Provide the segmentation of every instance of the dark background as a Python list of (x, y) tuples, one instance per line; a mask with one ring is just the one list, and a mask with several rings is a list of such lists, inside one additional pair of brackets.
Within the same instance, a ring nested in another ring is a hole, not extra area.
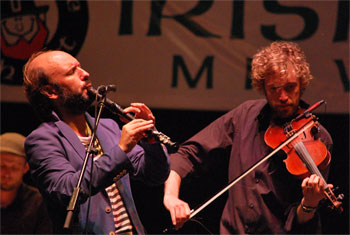
[[(344, 193), (345, 197), (343, 204), (344, 212), (340, 214), (327, 210), (326, 207), (320, 209), (323, 223), (323, 232), (329, 234), (349, 234), (349, 114), (319, 114), (315, 113), (319, 117), (320, 122), (329, 132), (332, 136), (334, 143), (329, 178), (327, 182), (339, 187), (339, 192)], [(172, 141), (180, 143), (189, 138), (225, 112), (212, 111), (175, 110), (153, 109), (152, 110), (156, 118), (157, 129), (170, 137)], [(163, 205), (163, 186), (155, 187), (149, 187), (139, 182), (132, 181), (132, 186), (136, 205), (141, 219), (148, 233), (155, 234), (160, 234), (166, 228), (170, 227), (170, 217)], [(201, 176), (193, 177), (188, 181), (183, 182), (181, 190), (181, 198), (186, 200), (192, 209), (198, 207), (224, 187), (227, 183), (227, 161), (217, 162), (213, 161), (210, 165), (210, 169), (204, 172)], [(23, 103), (3, 103), (1, 105), (1, 133), (8, 132), (18, 132), (26, 136), (40, 124), (29, 104)], [(225, 193), (193, 218), (197, 221), (188, 221), (183, 228), (176, 232), (171, 233), (184, 234), (196, 234), (219, 233), (219, 221), (221, 214), (227, 195)], [(102, 116), (112, 118), (118, 122), (120, 121), (105, 110)], [(25, 179), (29, 184), (33, 184), (28, 174)]]

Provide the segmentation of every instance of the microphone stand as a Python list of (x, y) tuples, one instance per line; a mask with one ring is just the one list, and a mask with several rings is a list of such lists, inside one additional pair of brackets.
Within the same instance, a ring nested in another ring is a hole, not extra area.
[(77, 185), (74, 189), (69, 203), (67, 209), (68, 213), (67, 211), (66, 219), (64, 225), (64, 229), (69, 229), (71, 225), (71, 221), (73, 216), (73, 214), (76, 209), (77, 202), (79, 195), (80, 191), (80, 187), (82, 182), (88, 161), (88, 160), (91, 154), (92, 158), (95, 153), (96, 155), (96, 151), (93, 147), (93, 144), (95, 140), (96, 131), (98, 126), (105, 100), (106, 100), (106, 94), (104, 94), (99, 102), (98, 106), (99, 106), (98, 114), (96, 115), (95, 120), (94, 126), (89, 144), (87, 149), (86, 152), (83, 164), (77, 184)]

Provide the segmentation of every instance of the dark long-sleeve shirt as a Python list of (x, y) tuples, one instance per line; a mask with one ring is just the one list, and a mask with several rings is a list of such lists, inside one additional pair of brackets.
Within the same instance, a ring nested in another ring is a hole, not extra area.
[(47, 210), (42, 197), (37, 189), (23, 183), (19, 189), (16, 197), (12, 204), (5, 208), (1, 208), (1, 234), (52, 234), (52, 224), (49, 217)]
[[(228, 191), (228, 198), (221, 217), (220, 230), (222, 234), (230, 234), (267, 233), (272, 234), (295, 233), (319, 233), (321, 228), (318, 214), (310, 221), (302, 225), (298, 224), (296, 218), (296, 210), (302, 198), (301, 185), (301, 180), (293, 176), (287, 171), (283, 162), (284, 152), (279, 152), (264, 162), (242, 179)], [(197, 134), (182, 144), (178, 152), (171, 155), (171, 169), (175, 171), (183, 178), (196, 170), (205, 160), (209, 156), (216, 156), (210, 152), (220, 149), (230, 150), (230, 156), (228, 170), (229, 183), (236, 178), (258, 161), (269, 154), (273, 150), (265, 144), (264, 135), (270, 123), (271, 111), (265, 99), (244, 102), (239, 106), (216, 120)], [(330, 150), (332, 145), (332, 140), (328, 132), (320, 125), (320, 138)], [(301, 105), (306, 105), (303, 101)]]

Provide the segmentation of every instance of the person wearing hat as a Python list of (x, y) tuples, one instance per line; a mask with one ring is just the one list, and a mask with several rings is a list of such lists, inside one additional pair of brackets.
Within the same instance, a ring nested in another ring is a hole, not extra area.
[(1, 212), (1, 234), (23, 234), (27, 233), (34, 234), (38, 233), (43, 234), (47, 234), (52, 233), (52, 226), (44, 203), (42, 197), (37, 189), (24, 183), (23, 180), (23, 176), (28, 172), (29, 168), (24, 150), (24, 144), (25, 138), (23, 135), (16, 133), (9, 132), (1, 135), (0, 140), (1, 178), (0, 182), (1, 190), (0, 198)]

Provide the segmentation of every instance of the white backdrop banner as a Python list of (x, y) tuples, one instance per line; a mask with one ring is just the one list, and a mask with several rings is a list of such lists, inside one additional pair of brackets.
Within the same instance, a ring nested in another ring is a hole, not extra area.
[(258, 49), (269, 44), (275, 40), (289, 40), (297, 42), (305, 52), (315, 78), (304, 95), (304, 99), (311, 104), (323, 99), (327, 102), (327, 112), (338, 113), (349, 113), (349, 1), (343, 1), (168, 1), (28, 1), (1, 1), (1, 102), (26, 102), (23, 91), (21, 69), (26, 60), (33, 51), (43, 48), (64, 50), (75, 56), (89, 73), (94, 87), (101, 85), (113, 84), (117, 86), (117, 92), (107, 94), (109, 98), (125, 107), (132, 102), (142, 102), (153, 108), (204, 110), (229, 110), (246, 100), (263, 97), (251, 87), (249, 76), (251, 58)]

